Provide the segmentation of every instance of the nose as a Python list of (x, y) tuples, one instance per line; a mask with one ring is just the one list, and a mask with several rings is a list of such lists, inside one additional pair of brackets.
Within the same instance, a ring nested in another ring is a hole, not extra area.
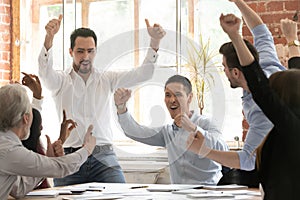
[(171, 102), (175, 102), (176, 100), (176, 96), (172, 95), (170, 98), (170, 100)]
[(83, 58), (84, 59), (88, 59), (89, 58), (89, 54), (88, 51), (84, 51)]

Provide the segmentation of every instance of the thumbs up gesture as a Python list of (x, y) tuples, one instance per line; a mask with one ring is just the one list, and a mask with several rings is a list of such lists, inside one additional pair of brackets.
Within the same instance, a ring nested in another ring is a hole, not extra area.
[(158, 50), (160, 41), (165, 35), (167, 33), (164, 30), (160, 25), (155, 23), (153, 26), (151, 26), (148, 19), (145, 19), (145, 21), (147, 28), (148, 33), (151, 38), (150, 46), (156, 51)]

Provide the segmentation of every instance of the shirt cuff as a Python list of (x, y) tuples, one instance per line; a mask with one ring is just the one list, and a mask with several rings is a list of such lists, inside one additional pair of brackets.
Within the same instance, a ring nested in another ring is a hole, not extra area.
[(82, 148), (75, 152), (76, 153), (78, 153), (79, 154), (81, 159), (80, 162), (83, 163), (85, 162), (89, 155), (89, 153), (87, 149), (87, 148), (82, 147)]
[(42, 108), (43, 101), (43, 97), (42, 99), (37, 99), (33, 97), (32, 100), (32, 107), (36, 109), (41, 112)]
[(149, 48), (146, 56), (146, 60), (149, 62), (156, 63), (158, 56), (157, 52), (151, 48)]
[(295, 57), (290, 58), (288, 61), (288, 68), (290, 69), (297, 68), (295, 69), (300, 69), (300, 57), (295, 56)]
[(197, 131), (201, 132), (202, 135), (206, 138), (207, 137), (206, 132), (208, 131), (206, 131), (199, 126), (197, 124), (197, 130), (195, 131), (199, 132)]
[(48, 58), (51, 54), (52, 56), (52, 46), (47, 52), (47, 50), (43, 45), (41, 52), (41, 56), (42, 54), (44, 58)]

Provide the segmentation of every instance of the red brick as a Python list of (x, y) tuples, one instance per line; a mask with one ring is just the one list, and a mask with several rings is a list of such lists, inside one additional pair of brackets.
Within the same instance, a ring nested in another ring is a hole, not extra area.
[(10, 51), (10, 44), (8, 43), (0, 43), (0, 50), (3, 51)]
[(285, 45), (286, 44), (286, 40), (284, 36), (283, 38), (282, 34), (280, 37), (274, 37), (274, 40), (275, 44), (284, 44)]
[(1, 16), (1, 22), (5, 24), (10, 24), (11, 20), (10, 16), (8, 15), (5, 15)]
[(8, 70), (7, 72), (1, 72), (2, 74), (1, 78), (2, 76), (2, 80), (8, 80), (8, 82), (11, 78), (11, 74)]
[(256, 12), (261, 13), (266, 12), (266, 8), (265, 3), (259, 2), (257, 3)]
[(244, 142), (248, 131), (243, 131), (242, 138), (243, 143)]
[(10, 14), (10, 6), (8, 5), (0, 5), (0, 13), (3, 14)]
[(3, 30), (9, 30), (10, 28), (10, 26), (9, 25), (1, 24), (0, 25), (0, 33), (3, 32), (5, 31)]
[(284, 6), (285, 10), (290, 11), (294, 11), (299, 10), (300, 6), (300, 1), (298, 0), (294, 0), (296, 1), (289, 0), (291, 1), (286, 1), (284, 2)]
[(249, 6), (250, 7), (258, 13), (261, 13), (266, 12), (265, 3), (259, 2), (252, 2), (254, 1), (247, 3)]
[(266, 10), (266, 11), (270, 12), (271, 11), (283, 11), (284, 5), (284, 3), (282, 2), (269, 2), (265, 4)]
[(9, 0), (2, 0), (3, 4), (5, 4), (10, 5), (11, 3), (11, 1)]
[(1, 54), (0, 60), (6, 61), (9, 62), (10, 60), (10, 52), (1, 52), (0, 56)]
[(276, 12), (276, 14), (265, 14), (265, 13), (260, 15), (261, 17), (265, 24), (266, 22), (266, 24), (273, 23), (279, 23), (281, 19), (288, 18), (290, 18), (291, 14), (290, 14), (286, 12)]
[(10, 43), (11, 40), (10, 35), (10, 34), (11, 33), (8, 32), (0, 34), (1, 39), (0, 37), (0, 43)]
[(249, 126), (248, 122), (244, 119), (243, 118), (242, 124), (243, 130), (248, 130)]
[(10, 67), (9, 63), (5, 62), (0, 62), (0, 68), (1, 72), (3, 70), (11, 70)]
[(243, 26), (242, 28), (242, 32), (243, 36), (251, 36), (252, 34), (248, 27), (247, 26)]

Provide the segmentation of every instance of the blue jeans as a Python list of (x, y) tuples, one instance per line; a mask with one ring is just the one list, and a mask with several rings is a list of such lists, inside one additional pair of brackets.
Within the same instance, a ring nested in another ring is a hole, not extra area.
[[(111, 145), (105, 145), (103, 146), (96, 146), (91, 156), (89, 156), (86, 162), (80, 167), (79, 171), (71, 175), (67, 176), (63, 178), (55, 178), (53, 181), (55, 186), (62, 186), (69, 185), (86, 183), (93, 182), (119, 183), (125, 183), (125, 179), (121, 168), (117, 160), (117, 158), (113, 150)], [(70, 148), (65, 148), (65, 155), (76, 151), (78, 149)]]

